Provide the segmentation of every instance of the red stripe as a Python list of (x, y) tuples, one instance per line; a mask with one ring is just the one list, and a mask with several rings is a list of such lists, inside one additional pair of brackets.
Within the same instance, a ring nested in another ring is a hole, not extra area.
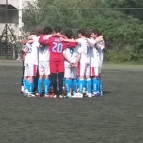
[(92, 71), (91, 76), (95, 76), (94, 66), (93, 68), (92, 66), (91, 71)]
[(78, 62), (78, 76), (80, 76), (80, 62)]
[(33, 76), (36, 76), (36, 65), (33, 65)]

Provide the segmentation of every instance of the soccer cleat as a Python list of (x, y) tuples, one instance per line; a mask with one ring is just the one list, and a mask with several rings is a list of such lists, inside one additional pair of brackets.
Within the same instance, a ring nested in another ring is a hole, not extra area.
[(77, 93), (73, 95), (72, 98), (83, 98), (83, 94), (79, 93)]
[(51, 97), (56, 98), (57, 98), (57, 95), (54, 95)]
[(94, 92), (92, 95), (92, 97), (95, 97), (100, 96), (100, 93), (98, 92)]
[(71, 92), (70, 94), (69, 92), (66, 96), (66, 98), (72, 98)]
[(65, 98), (65, 96), (63, 95), (59, 95), (59, 98)]
[(35, 94), (31, 93), (29, 93), (28, 92), (27, 97), (36, 97)]
[(24, 93), (25, 92), (24, 87), (25, 86), (21, 86), (21, 93)]
[(87, 97), (91, 98), (92, 96), (92, 94), (91, 93), (87, 93)]
[(83, 94), (79, 93), (78, 94), (78, 98), (83, 98)]
[(35, 96), (38, 97), (42, 97), (42, 94), (38, 93), (37, 92)]
[(51, 98), (51, 95), (50, 94), (46, 94), (45, 93), (44, 98)]

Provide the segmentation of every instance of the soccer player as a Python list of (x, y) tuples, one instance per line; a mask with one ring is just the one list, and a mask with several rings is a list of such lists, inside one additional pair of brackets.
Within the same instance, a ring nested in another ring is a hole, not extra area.
[[(63, 51), (63, 54), (65, 58), (65, 63), (64, 61), (65, 69), (64, 75), (65, 79), (65, 83), (67, 92), (67, 96), (65, 97), (70, 98), (72, 97), (71, 92), (71, 90), (72, 86), (75, 94), (77, 91), (77, 64), (79, 60), (81, 55), (81, 51), (79, 47), (79, 46), (74, 47), (76, 48), (68, 48)], [(72, 39), (72, 37), (73, 35), (71, 30), (66, 30), (64, 34), (65, 34), (65, 35), (68, 39)]]
[(99, 78), (101, 69), (101, 59), (99, 50), (101, 50), (103, 41), (103, 39), (104, 38), (100, 37), (100, 32), (98, 30), (94, 29), (92, 32), (91, 36), (92, 42), (91, 57), (91, 72), (93, 87), (93, 96), (103, 95), (102, 94), (102, 83)]
[(31, 43), (31, 41), (27, 41), (26, 45), (26, 49), (28, 49), (24, 52), (26, 52), (25, 63), (25, 77), (28, 77), (28, 92), (27, 96), (30, 97), (35, 97), (34, 93), (33, 95), (34, 79), (35, 75), (36, 77), (38, 62), (38, 51), (39, 45), (36, 35), (33, 35), (29, 37), (29, 39), (33, 38), (31, 39), (35, 41)]
[[(101, 41), (96, 43), (96, 48), (98, 49), (99, 57), (99, 77), (98, 75), (99, 81), (99, 92), (101, 96), (103, 95), (102, 86), (101, 73), (103, 61), (104, 55), (105, 44), (104, 39)], [(97, 38), (95, 39), (98, 39), (101, 35), (100, 31), (98, 34), (97, 32)]]
[[(54, 31), (57, 35), (58, 36), (54, 36), (50, 37), (47, 41), (46, 39), (42, 34), (39, 39), (39, 43), (42, 45), (47, 45), (49, 47), (50, 55), (50, 70), (52, 78), (52, 82), (54, 91), (54, 96), (52, 97), (57, 98), (55, 97), (59, 96), (59, 98), (63, 98), (62, 91), (63, 84), (64, 72), (64, 61), (63, 52), (65, 48), (71, 48), (76, 46), (76, 43), (65, 42), (61, 42), (59, 36), (62, 30), (61, 31), (61, 27), (56, 27), (54, 30)], [(58, 89), (59, 87), (59, 91), (58, 93)]]
[[(26, 89), (26, 77), (24, 77), (25, 65), (24, 63), (25, 59), (26, 53), (22, 50), (22, 74), (21, 85), (21, 93), (24, 93)], [(22, 42), (22, 49), (24, 48), (25, 48), (25, 47), (27, 40), (25, 39), (23, 40), (22, 40), (21, 44)]]
[[(52, 97), (49, 94), (49, 87), (50, 83), (49, 79), (50, 71), (49, 56), (50, 56), (49, 50), (47, 45), (41, 45), (39, 48), (39, 73), (38, 88), (38, 95), (41, 95), (42, 91), (42, 83), (43, 77), (45, 78), (44, 83), (44, 97)], [(47, 41), (50, 36), (51, 36), (52, 30), (52, 28), (47, 26), (47, 28), (46, 26), (43, 30), (44, 37), (46, 38)]]

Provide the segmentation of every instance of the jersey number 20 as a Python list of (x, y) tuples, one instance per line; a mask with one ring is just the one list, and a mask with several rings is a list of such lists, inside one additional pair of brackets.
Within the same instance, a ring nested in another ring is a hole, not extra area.
[(63, 49), (63, 45), (64, 44), (60, 43), (53, 42), (54, 45), (52, 49), (52, 52), (62, 53)]

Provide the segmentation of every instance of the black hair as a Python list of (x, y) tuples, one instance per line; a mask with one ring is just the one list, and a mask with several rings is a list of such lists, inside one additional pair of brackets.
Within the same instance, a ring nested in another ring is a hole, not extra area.
[(43, 34), (43, 28), (37, 28), (36, 31), (36, 35), (38, 36), (42, 34)]
[(43, 33), (45, 35), (51, 34), (53, 30), (52, 29), (51, 27), (47, 26), (45, 28), (44, 26)]
[(60, 26), (56, 26), (54, 29), (55, 32), (57, 33), (61, 33), (62, 32), (62, 28)]
[(66, 29), (68, 30), (64, 30), (64, 34), (67, 38), (71, 39), (73, 37), (73, 33), (72, 30)]
[(101, 34), (99, 30), (98, 29), (94, 29), (93, 28), (92, 33), (97, 34), (97, 36), (100, 36)]
[(88, 38), (92, 37), (91, 36), (91, 31), (86, 31), (85, 33), (85, 37)]
[(85, 29), (80, 29), (76, 32), (82, 35), (83, 36), (85, 36), (85, 31), (86, 33)]
[(31, 35), (36, 35), (36, 32), (35, 31), (31, 31), (30, 34)]

